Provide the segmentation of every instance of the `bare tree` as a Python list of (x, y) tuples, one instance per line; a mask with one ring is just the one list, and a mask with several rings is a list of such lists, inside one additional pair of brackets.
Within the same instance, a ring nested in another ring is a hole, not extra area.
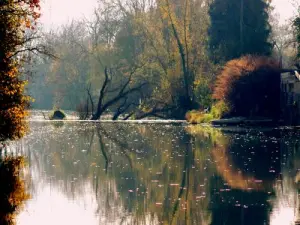
[(272, 27), (272, 32), (270, 38), (274, 46), (273, 52), (274, 52), (275, 57), (277, 57), (281, 68), (290, 67), (293, 63), (294, 56), (296, 53), (296, 51), (294, 47), (296, 41), (293, 33), (291, 24), (290, 23), (280, 24), (278, 17), (280, 16), (276, 13), (270, 13), (270, 23)]
[(136, 70), (134, 70), (130, 73), (128, 77), (124, 79), (126, 81), (120, 82), (121, 84), (114, 88), (113, 81), (115, 75), (112, 70), (105, 67), (104, 74), (105, 76), (104, 81), (100, 90), (96, 112), (92, 116), (91, 120), (98, 120), (101, 116), (108, 108), (121, 102), (122, 102), (117, 110), (118, 114), (115, 118), (116, 120), (120, 114), (125, 113), (129, 107), (130, 104), (133, 104), (133, 102), (129, 103), (128, 100), (132, 93), (140, 93), (142, 89), (148, 83), (144, 82), (132, 87), (129, 85), (133, 81), (132, 77)]

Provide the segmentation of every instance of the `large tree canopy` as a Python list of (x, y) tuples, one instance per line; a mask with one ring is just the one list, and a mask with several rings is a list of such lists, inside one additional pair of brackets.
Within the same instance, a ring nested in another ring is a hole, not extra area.
[[(127, 88), (137, 87), (146, 82), (146, 86), (141, 90), (142, 94), (138, 92), (131, 94), (125, 102), (134, 106), (128, 107), (126, 114), (134, 112), (136, 118), (153, 115), (170, 118), (178, 118), (182, 119), (187, 111), (198, 107), (196, 93), (209, 93), (207, 86), (212, 82), (214, 74), (214, 66), (210, 62), (206, 54), (207, 46), (207, 30), (209, 23), (208, 12), (209, 0), (168, 0), (144, 1), (128, 0), (124, 1), (114, 0), (101, 0), (98, 7), (95, 11), (94, 18), (90, 21), (73, 22), (48, 38), (56, 50), (59, 60), (51, 61), (50, 70), (45, 78), (54, 91), (53, 103), (59, 107), (74, 110), (79, 103), (86, 104), (87, 94), (86, 88), (90, 87), (91, 99), (98, 100), (100, 92), (106, 79), (105, 68), (113, 72), (113, 81), (105, 87), (113, 91), (123, 86), (131, 75), (129, 84)], [(123, 99), (117, 98), (116, 103), (106, 109), (114, 113), (117, 107), (123, 104)], [(112, 98), (112, 91), (105, 90), (104, 102)], [(199, 101), (203, 107), (206, 101)], [(103, 113), (103, 107), (97, 111)], [(206, 91), (201, 91), (203, 86)], [(38, 85), (36, 90), (40, 91)], [(45, 95), (43, 92), (38, 95)]]
[(246, 54), (267, 55), (271, 54), (272, 46), (268, 41), (269, 35), (271, 31), (271, 28), (268, 22), (268, 15), (269, 5), (266, 0), (253, 0), (249, 1), (241, 0), (214, 0), (210, 6), (210, 10), (209, 12), (211, 20), (211, 25), (209, 29), (209, 49), (211, 58), (216, 62), (228, 61)]

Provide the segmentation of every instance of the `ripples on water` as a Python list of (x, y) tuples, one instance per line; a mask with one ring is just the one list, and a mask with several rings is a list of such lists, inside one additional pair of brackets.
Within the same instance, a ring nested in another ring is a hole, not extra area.
[(26, 181), (31, 197), (26, 203), (24, 210), (17, 217), (17, 225), (58, 224), (189, 224), (239, 225), (268, 224), (275, 225), (294, 224), (300, 217), (299, 213), (298, 184), (300, 180), (300, 153), (298, 133), (290, 130), (261, 131), (257, 130), (235, 132), (203, 127), (163, 124), (98, 123), (78, 122), (30, 122), (31, 133), (22, 140), (9, 146), (8, 151), (25, 156), (28, 162)]

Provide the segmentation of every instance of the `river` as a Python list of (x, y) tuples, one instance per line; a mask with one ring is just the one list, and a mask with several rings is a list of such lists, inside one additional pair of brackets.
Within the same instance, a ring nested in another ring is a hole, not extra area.
[(26, 191), (30, 196), (16, 216), (16, 225), (66, 225), (99, 224), (108, 225), (123, 224), (150, 225), (155, 224), (202, 225), (262, 225), (267, 224), (276, 225), (295, 224), (300, 218), (299, 184), (300, 180), (300, 133), (291, 129), (266, 129), (262, 130), (230, 129), (223, 129), (182, 124), (164, 124), (150, 123), (146, 124), (126, 123), (95, 123), (74, 121), (70, 122), (52, 122), (40, 121), (30, 121), (30, 133), (20, 141), (14, 142), (5, 148), (5, 154), (24, 156), (26, 163), (22, 177), (25, 183)]

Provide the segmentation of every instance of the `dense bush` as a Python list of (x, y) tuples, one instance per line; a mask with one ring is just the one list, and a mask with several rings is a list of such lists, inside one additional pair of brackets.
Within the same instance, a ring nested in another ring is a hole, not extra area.
[(208, 113), (204, 113), (200, 111), (194, 110), (187, 112), (185, 117), (188, 122), (192, 124), (207, 123), (214, 119), (212, 115)]
[(228, 107), (227, 106), (223, 101), (220, 101), (212, 105), (210, 112), (206, 113), (200, 111), (194, 110), (190, 111), (186, 113), (186, 120), (190, 123), (194, 124), (203, 123), (208, 123), (216, 119), (220, 119), (222, 115), (226, 113), (228, 111)]
[(213, 86), (210, 81), (211, 80), (203, 79), (202, 80), (198, 80), (194, 82), (195, 87), (194, 92), (195, 92), (196, 100), (199, 104), (201, 109), (203, 109), (210, 108), (213, 102), (212, 97)]
[(279, 66), (277, 62), (267, 57), (259, 56), (253, 56), (249, 55), (228, 62), (224, 67), (221, 73), (217, 78), (216, 84), (214, 89), (213, 98), (219, 101), (222, 101), (229, 107), (227, 115), (232, 116), (259, 117), (265, 117), (278, 118), (280, 111), (280, 77)]

